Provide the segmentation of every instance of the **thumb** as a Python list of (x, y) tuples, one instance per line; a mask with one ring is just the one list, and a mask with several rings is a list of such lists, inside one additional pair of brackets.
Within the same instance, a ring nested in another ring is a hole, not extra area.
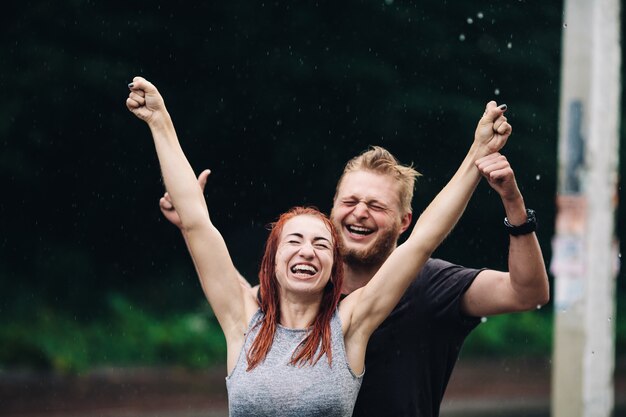
[(160, 197), (162, 198), (159, 201), (159, 205), (162, 210), (164, 210), (169, 211), (173, 209), (173, 206), (171, 202), (164, 197)]
[(199, 174), (198, 178), (198, 182), (202, 191), (204, 191), (208, 178), (211, 172), (209, 169), (205, 169)]

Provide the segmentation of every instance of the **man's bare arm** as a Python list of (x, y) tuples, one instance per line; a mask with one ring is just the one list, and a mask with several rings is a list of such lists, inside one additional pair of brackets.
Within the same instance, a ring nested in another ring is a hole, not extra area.
[[(541, 250), (536, 234), (531, 233), (510, 237), (508, 264), (509, 272), (490, 270), (481, 271), (463, 296), (462, 309), (465, 314), (478, 317), (518, 311), (532, 310), (549, 302), (549, 287), (548, 278)], [(523, 225), (527, 220), (527, 213), (524, 200), (515, 180), (514, 172), (505, 157), (486, 156), (475, 163), (492, 188), (500, 195), (508, 221), (513, 225)]]

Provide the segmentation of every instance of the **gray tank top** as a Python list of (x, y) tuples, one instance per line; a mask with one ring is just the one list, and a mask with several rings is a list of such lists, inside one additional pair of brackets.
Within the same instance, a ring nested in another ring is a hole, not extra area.
[(293, 352), (307, 334), (307, 329), (291, 329), (278, 325), (272, 346), (265, 360), (248, 373), (246, 354), (259, 329), (254, 327), (264, 316), (259, 309), (251, 320), (244, 345), (234, 369), (226, 379), (229, 404), (229, 413), (230, 417), (253, 416), (350, 417), (361, 385), (363, 374), (357, 376), (352, 371), (347, 362), (340, 319), (336, 310), (331, 320), (331, 346), (333, 358), (331, 367), (325, 354), (313, 365), (294, 366), (290, 364)]

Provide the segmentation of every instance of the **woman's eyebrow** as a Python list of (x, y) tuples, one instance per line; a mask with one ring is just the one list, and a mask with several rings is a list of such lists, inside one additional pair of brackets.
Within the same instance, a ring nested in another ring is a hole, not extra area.
[[(285, 238), (292, 237), (296, 237), (302, 239), (305, 237), (300, 233), (294, 232), (295, 233), (291, 233), (285, 236)], [(323, 240), (329, 243), (330, 244), (332, 244), (331, 240), (327, 238), (320, 236), (316, 237), (314, 237), (313, 240), (315, 242), (321, 240)]]

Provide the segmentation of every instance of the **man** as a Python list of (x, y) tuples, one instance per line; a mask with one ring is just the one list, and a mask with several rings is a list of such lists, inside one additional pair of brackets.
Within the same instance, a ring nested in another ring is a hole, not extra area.
[[(547, 275), (540, 248), (534, 231), (536, 226), (534, 212), (527, 209), (507, 159), (496, 153), (476, 161), (476, 167), (501, 198), (506, 213), (505, 226), (510, 234), (508, 272), (466, 268), (438, 259), (429, 260), (394, 310), (370, 338), (366, 355), (366, 371), (353, 416), (438, 416), (441, 401), (464, 339), (484, 316), (533, 309), (548, 302), (549, 294)], [(401, 165), (391, 153), (380, 147), (373, 147), (348, 162), (336, 188), (331, 217), (342, 238), (345, 261), (344, 293), (348, 294), (366, 284), (396, 247), (399, 236), (409, 227), (412, 217), (411, 204), (415, 179), (419, 174), (411, 167)], [(167, 194), (160, 201), (162, 212), (174, 224), (181, 225)], [(205, 171), (198, 176), (201, 187), (205, 185), (209, 171)], [(488, 108), (496, 105), (490, 101)]]

